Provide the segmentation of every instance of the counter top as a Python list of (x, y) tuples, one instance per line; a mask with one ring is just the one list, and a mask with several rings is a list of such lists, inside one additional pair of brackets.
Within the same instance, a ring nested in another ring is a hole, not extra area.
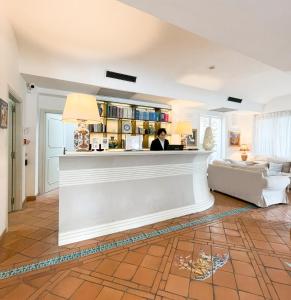
[(146, 150), (140, 151), (134, 151), (114, 150), (109, 150), (111, 151), (93, 152), (68, 152), (64, 155), (60, 156), (64, 158), (69, 157), (90, 157), (99, 156), (97, 157), (104, 156), (141, 156), (145, 155), (149, 156), (164, 155), (191, 155), (204, 154), (208, 154), (212, 152), (210, 151), (199, 150), (167, 151), (150, 151)]

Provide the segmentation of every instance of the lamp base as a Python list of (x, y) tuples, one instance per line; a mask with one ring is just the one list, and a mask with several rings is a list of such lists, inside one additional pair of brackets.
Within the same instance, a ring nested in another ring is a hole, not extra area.
[(104, 151), (104, 150), (101, 145), (100, 143), (99, 146), (96, 150), (97, 151)]
[(74, 135), (74, 143), (75, 151), (80, 152), (84, 152), (89, 151), (90, 139), (88, 127), (83, 120), (78, 123), (78, 128), (75, 130)]
[(247, 161), (248, 155), (246, 153), (244, 154), (245, 153), (241, 154), (241, 157), (242, 161)]

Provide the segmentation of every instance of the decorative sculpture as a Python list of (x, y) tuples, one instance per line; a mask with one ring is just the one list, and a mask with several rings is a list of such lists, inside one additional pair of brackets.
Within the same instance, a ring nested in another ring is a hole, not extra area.
[(203, 143), (203, 148), (207, 151), (211, 151), (214, 147), (215, 146), (213, 133), (211, 127), (207, 127), (205, 131), (205, 133)]

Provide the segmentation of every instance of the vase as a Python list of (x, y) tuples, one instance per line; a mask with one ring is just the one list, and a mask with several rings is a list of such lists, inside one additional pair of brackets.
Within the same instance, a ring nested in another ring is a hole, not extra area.
[(205, 133), (203, 143), (203, 148), (207, 151), (211, 151), (214, 147), (215, 146), (213, 134), (211, 127), (207, 127), (205, 131)]
[(118, 146), (118, 141), (112, 136), (111, 135), (109, 142), (109, 148), (112, 149), (116, 149)]

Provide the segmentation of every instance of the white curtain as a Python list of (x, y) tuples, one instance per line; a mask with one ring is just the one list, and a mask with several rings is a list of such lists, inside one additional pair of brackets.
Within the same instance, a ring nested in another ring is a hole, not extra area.
[(282, 112), (278, 112), (259, 115), (255, 116), (254, 141), (254, 151), (256, 155), (260, 155), (269, 156), (277, 158), (287, 159), (291, 159), (291, 111), (286, 111)]

